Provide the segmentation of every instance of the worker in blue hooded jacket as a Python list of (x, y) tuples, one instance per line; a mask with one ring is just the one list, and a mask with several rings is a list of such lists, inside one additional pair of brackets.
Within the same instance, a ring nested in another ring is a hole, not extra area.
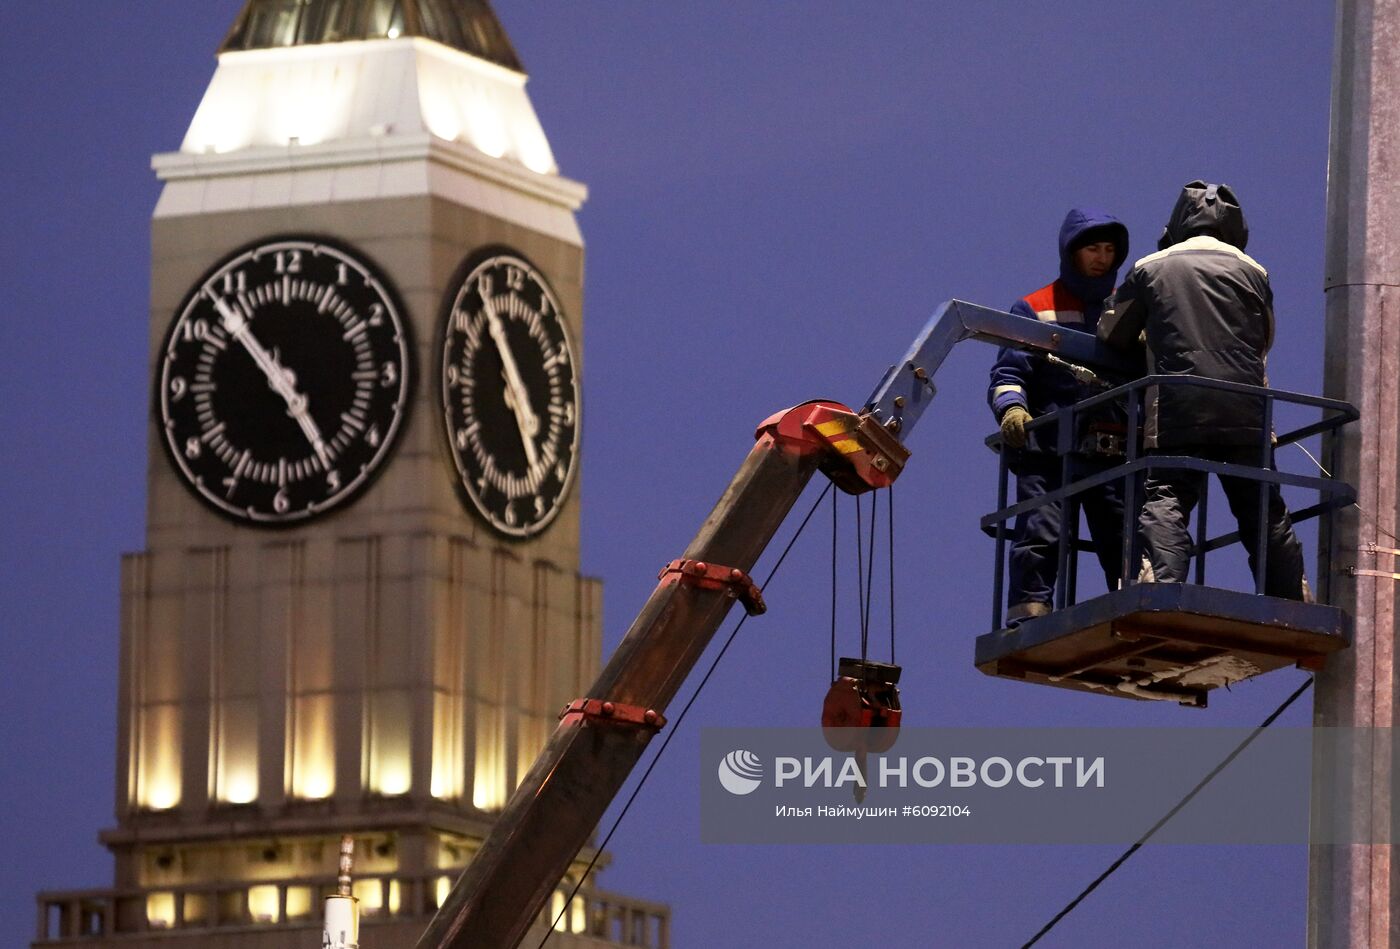
[[(1017, 503), (1057, 490), (1061, 486), (1062, 460), (1055, 452), (1056, 436), (1053, 426), (1026, 431), (1028, 421), (1092, 396), (1097, 390), (1076, 376), (1071, 367), (1040, 355), (1003, 347), (991, 371), (988, 400), (1000, 426), (1009, 466), (1017, 478)], [(1117, 218), (1096, 209), (1070, 209), (1059, 232), (1059, 278), (1014, 303), (1010, 312), (1027, 318), (1054, 323), (1073, 331), (1094, 334), (1105, 299), (1113, 292), (1118, 270), (1128, 255), (1128, 230)], [(1009, 568), (1008, 626), (1051, 612), (1057, 574), (1062, 515), (1059, 504), (1047, 504), (1016, 517)], [(1122, 568), (1122, 482), (1114, 481), (1078, 496), (1110, 591), (1118, 587)], [(1108, 407), (1089, 419), (1075, 436), (1076, 466), (1080, 477), (1121, 463), (1123, 430), (1121, 411)]]

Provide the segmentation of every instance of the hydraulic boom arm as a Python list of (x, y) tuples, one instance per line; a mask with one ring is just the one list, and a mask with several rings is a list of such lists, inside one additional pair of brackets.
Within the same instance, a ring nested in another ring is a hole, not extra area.
[(774, 415), (759, 427), (755, 446), (681, 558), (672, 562), (590, 691), (564, 708), (560, 724), (418, 943), (419, 949), (512, 949), (519, 944), (641, 756), (652, 736), (664, 725), (664, 712), (737, 598), (752, 613), (763, 612), (762, 597), (748, 575), (815, 472), (820, 469), (851, 494), (890, 485), (909, 454), (901, 445), (934, 395), (932, 377), (955, 344), (967, 338), (1051, 354), (1100, 371), (1132, 374), (1126, 359), (1100, 346), (1094, 336), (955, 300), (938, 308), (902, 361), (888, 371), (859, 415), (835, 402), (810, 402)]
[(1063, 329), (1056, 324), (1036, 321), (954, 299), (943, 304), (929, 320), (899, 364), (891, 367), (868, 400), (863, 410), (903, 440), (936, 393), (931, 378), (957, 343), (972, 339), (1025, 350), (1050, 353), (1071, 363), (1128, 379), (1141, 374), (1125, 356), (1102, 345), (1093, 334)]

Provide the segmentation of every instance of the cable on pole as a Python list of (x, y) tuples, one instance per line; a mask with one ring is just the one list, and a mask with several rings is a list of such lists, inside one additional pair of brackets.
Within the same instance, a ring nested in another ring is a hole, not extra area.
[(1211, 781), (1240, 754), (1298, 698), (1314, 683), (1310, 675), (1282, 704), (1251, 732), (1249, 736), (1207, 774), (1174, 806), (1047, 923), (1028, 941), (1022, 945), (1022, 949), (1029, 949), (1074, 909), (1180, 811)]
[[(1376, 531), (1393, 541), (1400, 542), (1400, 538), (1382, 526), (1377, 518), (1358, 502), (1352, 502), (1351, 507), (1355, 508), (1361, 515), (1369, 520)], [(1291, 442), (1293, 446), (1301, 450), (1325, 477), (1330, 478), (1334, 477), (1333, 473), (1327, 470), (1307, 448), (1300, 442)]]
[[(569, 908), (624, 818), (691, 708), (708, 682), (749, 616), (746, 612), (733, 629), (692, 694), (672, 723), (670, 729), (602, 841), (595, 849), (593, 856), (549, 926), (537, 949), (543, 949)], [(760, 587), (766, 589), (828, 492), (832, 490), (833, 484), (829, 482), (826, 487), (803, 519)]]

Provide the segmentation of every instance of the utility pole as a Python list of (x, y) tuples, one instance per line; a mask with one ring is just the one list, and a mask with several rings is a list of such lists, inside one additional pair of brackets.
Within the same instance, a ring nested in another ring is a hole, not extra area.
[[(1338, 513), (1330, 536), (1321, 537), (1320, 565), (1322, 592), (1354, 617), (1353, 648), (1337, 653), (1317, 679), (1314, 726), (1364, 728), (1373, 738), (1352, 757), (1333, 760), (1315, 751), (1313, 781), (1313, 844), (1310, 849), (1308, 939), (1309, 947), (1400, 947), (1400, 866), (1396, 866), (1391, 802), (1394, 768), (1391, 730), (1396, 692), (1394, 665), (1399, 558), (1387, 551), (1397, 548), (1397, 447), (1400, 439), (1400, 3), (1394, 0), (1337, 0), (1327, 201), (1325, 395), (1354, 403), (1361, 411), (1360, 423), (1340, 429), (1332, 446), (1338, 477), (1356, 486), (1358, 506)], [(1321, 834), (1342, 829), (1355, 844), (1333, 845)]]

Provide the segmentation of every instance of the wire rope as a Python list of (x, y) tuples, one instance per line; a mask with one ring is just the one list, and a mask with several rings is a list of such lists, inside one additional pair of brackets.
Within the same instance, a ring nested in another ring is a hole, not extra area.
[(838, 524), (838, 495), (833, 491), (832, 496), (832, 543), (831, 566), (831, 680), (835, 682), (837, 675), (837, 604)]
[[(1400, 541), (1399, 537), (1380, 525), (1378, 519), (1359, 503), (1354, 501), (1351, 505), (1366, 518), (1370, 520), (1372, 525), (1377, 531), (1393, 541)], [(1334, 477), (1301, 442), (1293, 442), (1292, 445), (1302, 451), (1326, 478)]]
[[(610, 841), (688, 713), (703, 690), (749, 616), (746, 612), (735, 626), (669, 730), (660, 747), (644, 771), (603, 840), (595, 849), (592, 857), (538, 945), (538, 949), (542, 949), (556, 929)], [(760, 587), (766, 589), (828, 492), (833, 488), (832, 483), (828, 483), (791, 538)]]
[(1212, 780), (1240, 754), (1298, 698), (1314, 683), (1311, 675), (1238, 746), (1208, 773), (1173, 807), (1150, 828), (1107, 868), (1036, 933), (1030, 940), (1023, 944), (1022, 949), (1028, 949), (1037, 942), (1074, 909), (1180, 811)]
[(862, 537), (864, 531), (861, 510), (860, 498), (856, 495), (853, 499), (856, 515), (856, 526), (854, 538), (857, 557), (857, 615), (862, 661), (867, 658), (868, 633), (865, 619), (867, 615), (865, 581), (864, 551)]
[[(865, 595), (861, 623), (862, 661), (868, 659), (868, 648), (870, 629), (870, 614), (873, 603), (874, 552), (877, 529), (877, 496), (872, 491), (867, 560), (864, 580), (865, 584)], [(857, 504), (859, 510), (859, 498)]]
[(888, 509), (888, 552), (889, 586), (888, 590), (889, 602), (890, 642), (890, 664), (896, 664), (895, 636), (895, 576), (894, 507), (893, 484), (888, 489), (887, 505)]

